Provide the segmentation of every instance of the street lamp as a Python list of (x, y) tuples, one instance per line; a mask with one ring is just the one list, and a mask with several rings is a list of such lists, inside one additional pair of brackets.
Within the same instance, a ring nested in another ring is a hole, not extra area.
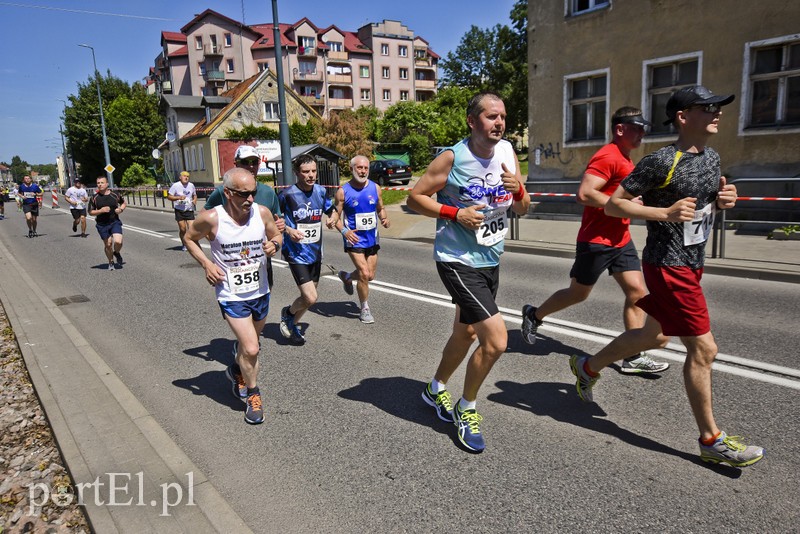
[(88, 48), (90, 49), (92, 53), (95, 76), (95, 80), (98, 94), (102, 134), (104, 151), (106, 166), (106, 174), (108, 181), (109, 187), (114, 188), (113, 173), (108, 170), (111, 166), (108, 143), (104, 119), (102, 99), (99, 82), (99, 74), (96, 65), (95, 52), (92, 46), (85, 44), (78, 44), (78, 46)]
[[(64, 158), (66, 170), (67, 178), (67, 185), (72, 185), (73, 179), (76, 175), (74, 174), (74, 170), (72, 164), (72, 157), (69, 150), (68, 145), (68, 139), (65, 143), (63, 131), (61, 123), (59, 126), (64, 153)], [(55, 99), (64, 103), (64, 108), (65, 120), (66, 116), (67, 101), (62, 99)]]

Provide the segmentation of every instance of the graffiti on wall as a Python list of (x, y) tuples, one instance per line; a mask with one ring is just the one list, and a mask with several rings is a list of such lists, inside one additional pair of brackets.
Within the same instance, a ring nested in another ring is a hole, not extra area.
[(534, 147), (534, 157), (536, 165), (540, 165), (542, 160), (557, 159), (562, 165), (566, 165), (573, 159), (574, 155), (570, 149), (569, 159), (563, 159), (561, 155), (560, 144), (557, 142), (554, 147), (552, 143), (545, 144), (541, 143), (537, 146)]

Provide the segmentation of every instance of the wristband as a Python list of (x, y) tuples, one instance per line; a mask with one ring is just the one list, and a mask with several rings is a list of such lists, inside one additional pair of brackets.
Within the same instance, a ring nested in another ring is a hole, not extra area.
[(527, 192), (523, 184), (519, 183), (519, 188), (517, 192), (513, 194), (513, 199), (514, 201), (518, 201), (522, 200)]
[(455, 221), (458, 213), (459, 209), (453, 206), (442, 205), (439, 212), (439, 218), (451, 220)]
[(340, 231), (343, 236), (347, 236), (346, 235), (348, 231), (348, 229), (344, 228), (343, 227)]
[(276, 253), (281, 247), (281, 244), (274, 240), (269, 241), (275, 246)]

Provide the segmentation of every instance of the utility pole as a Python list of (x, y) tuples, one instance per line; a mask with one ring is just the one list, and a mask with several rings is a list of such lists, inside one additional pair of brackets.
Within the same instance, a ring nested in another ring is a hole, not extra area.
[(279, 126), (279, 132), (281, 151), (282, 176), (279, 185), (290, 185), (290, 177), (292, 172), (291, 153), (291, 146), (289, 136), (289, 128), (286, 113), (286, 108), (282, 59), (283, 59), (281, 43), (277, 4), (277, 0), (272, 0), (273, 22), (273, 35), (275, 48), (276, 64), (276, 71), (278, 87), (278, 95), (280, 119)]
[(102, 99), (99, 82), (99, 73), (96, 66), (95, 51), (92, 46), (85, 44), (78, 44), (78, 46), (88, 48), (90, 49), (92, 53), (95, 77), (95, 81), (97, 89), (100, 113), (101, 124), (104, 152), (106, 167), (104, 168), (108, 181), (109, 187), (114, 188), (113, 175), (113, 166), (111, 165), (104, 117)]

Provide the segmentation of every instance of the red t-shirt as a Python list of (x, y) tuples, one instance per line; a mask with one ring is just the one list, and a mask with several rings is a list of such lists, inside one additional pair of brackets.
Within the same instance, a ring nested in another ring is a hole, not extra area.
[[(581, 227), (576, 241), (600, 244), (613, 247), (621, 247), (627, 244), (631, 238), (629, 230), (630, 219), (625, 219), (607, 216), (602, 208), (585, 206), (583, 214)], [(611, 197), (623, 178), (627, 177), (635, 167), (631, 159), (622, 154), (616, 144), (609, 143), (595, 153), (587, 166), (585, 173), (602, 178), (607, 182), (599, 192)]]

